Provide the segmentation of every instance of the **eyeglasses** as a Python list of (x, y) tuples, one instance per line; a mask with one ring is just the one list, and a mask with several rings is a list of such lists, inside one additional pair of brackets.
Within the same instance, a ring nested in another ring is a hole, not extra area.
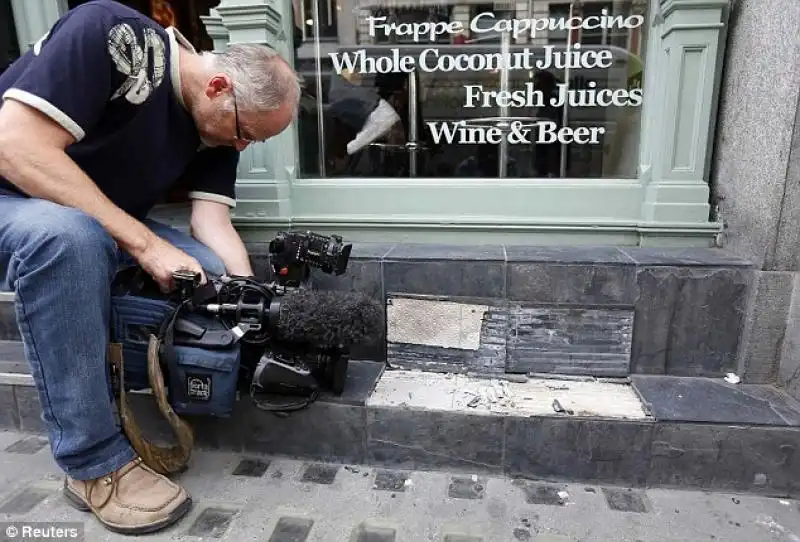
[(253, 142), (253, 140), (242, 137), (240, 127), (237, 103), (235, 92), (232, 92), (234, 106), (235, 120), (236, 134), (237, 140), (242, 141), (249, 142), (247, 143)]

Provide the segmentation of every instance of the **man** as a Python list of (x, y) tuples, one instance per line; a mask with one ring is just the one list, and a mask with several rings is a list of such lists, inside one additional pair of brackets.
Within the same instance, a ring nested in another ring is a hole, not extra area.
[[(124, 533), (151, 532), (169, 526), (187, 513), (192, 499), (180, 486), (144, 467), (118, 426), (109, 392), (107, 357), (110, 283), (122, 261), (135, 260), (166, 290), (171, 289), (171, 274), (177, 269), (246, 275), (253, 275), (247, 254), (230, 221), (239, 152), (253, 141), (263, 141), (283, 131), (293, 120), (299, 95), (296, 74), (269, 48), (250, 45), (233, 46), (224, 54), (198, 53), (174, 28), (166, 30), (136, 11), (110, 0), (95, 0), (73, 9), (0, 77), (0, 231), (0, 289), (16, 292), (16, 312), (26, 355), (36, 383), (54, 458), (65, 472), (64, 493), (72, 504), (95, 515), (107, 528)], [(190, 184), (192, 238), (148, 220), (146, 214), (180, 180)]]

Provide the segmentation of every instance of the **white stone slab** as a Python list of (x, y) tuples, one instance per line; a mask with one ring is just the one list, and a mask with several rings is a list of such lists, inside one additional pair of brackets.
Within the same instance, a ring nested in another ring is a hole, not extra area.
[(558, 400), (562, 407), (572, 411), (575, 416), (629, 419), (647, 419), (647, 414), (637, 395), (630, 385), (623, 383), (550, 379), (531, 379), (524, 383), (509, 382), (504, 380), (473, 377), (468, 375), (435, 373), (416, 371), (393, 370), (384, 372), (367, 404), (371, 406), (396, 406), (413, 408), (508, 415), (536, 416), (558, 414), (553, 407), (554, 400)]
[(477, 350), (480, 342), (480, 335), (483, 318), (489, 306), (445, 301), (407, 298), (393, 298), (387, 309), (387, 340), (392, 343), (400, 343), (458, 349)]

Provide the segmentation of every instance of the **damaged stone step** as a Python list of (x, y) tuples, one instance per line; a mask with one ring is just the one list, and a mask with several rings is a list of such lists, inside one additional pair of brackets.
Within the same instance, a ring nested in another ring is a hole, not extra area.
[[(196, 446), (201, 449), (242, 452), (391, 468), (424, 470), (443, 469), (473, 473), (495, 473), (548, 480), (639, 486), (729, 490), (790, 497), (800, 496), (800, 473), (790, 458), (800, 452), (800, 408), (780, 390), (768, 386), (732, 385), (718, 379), (632, 375), (630, 382), (601, 382), (552, 377), (516, 382), (472, 376), (389, 370), (381, 363), (352, 360), (345, 391), (340, 397), (326, 392), (307, 408), (281, 417), (257, 408), (245, 393), (238, 399), (231, 418), (185, 417), (195, 430)], [(31, 376), (28, 383), (0, 384), (1, 425), (41, 433)], [(130, 397), (145, 434), (158, 441), (170, 442), (170, 433), (151, 396), (136, 393)], [(486, 391), (489, 404), (468, 405), (491, 386), (496, 394)], [(564, 409), (558, 413), (553, 407), (554, 401)]]

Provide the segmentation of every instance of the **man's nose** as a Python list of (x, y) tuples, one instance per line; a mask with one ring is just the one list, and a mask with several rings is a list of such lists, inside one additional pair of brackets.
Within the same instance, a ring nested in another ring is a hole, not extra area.
[(242, 151), (248, 146), (250, 142), (246, 141), (237, 140), (236, 144), (235, 145), (236, 149), (240, 152)]

